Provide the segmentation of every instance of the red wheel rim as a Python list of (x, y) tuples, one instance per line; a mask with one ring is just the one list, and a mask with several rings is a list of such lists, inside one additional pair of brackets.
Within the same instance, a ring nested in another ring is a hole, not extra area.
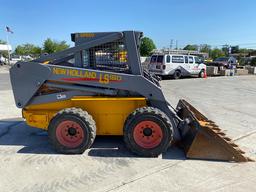
[(73, 121), (67, 120), (65, 121), (63, 121), (57, 126), (56, 131), (56, 137), (60, 144), (61, 144), (66, 147), (70, 148), (74, 148), (77, 147), (82, 144), (84, 137), (84, 132), (80, 124), (77, 123)]
[(153, 148), (157, 146), (161, 143), (163, 137), (163, 133), (161, 127), (156, 123), (152, 121), (142, 121), (136, 125), (133, 132), (133, 136), (136, 143), (137, 144), (141, 147), (146, 149)]

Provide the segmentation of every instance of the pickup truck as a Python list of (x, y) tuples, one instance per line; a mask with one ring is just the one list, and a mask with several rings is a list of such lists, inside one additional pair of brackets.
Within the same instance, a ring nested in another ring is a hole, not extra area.
[(220, 57), (216, 59), (212, 62), (208, 63), (209, 66), (217, 66), (219, 68), (223, 67), (226, 68), (230, 68), (232, 65), (232, 68), (236, 68), (238, 64), (236, 58), (234, 57)]

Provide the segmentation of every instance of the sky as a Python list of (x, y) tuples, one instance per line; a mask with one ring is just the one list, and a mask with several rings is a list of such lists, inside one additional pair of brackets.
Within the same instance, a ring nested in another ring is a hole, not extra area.
[(15, 47), (20, 44), (31, 43), (41, 46), (45, 39), (50, 38), (60, 41), (64, 40), (73, 45), (70, 39), (70, 34), (76, 32), (94, 32), (113, 31), (134, 30), (143, 31), (145, 36), (152, 38), (158, 48), (169, 47), (172, 38), (174, 41), (174, 47), (177, 41), (180, 48), (188, 44), (209, 44), (214, 47), (226, 44), (233, 45), (241, 45), (239, 47), (256, 48), (256, 0), (131, 0), (127, 1), (123, 0), (72, 0), (0, 0), (0, 39), (6, 40), (6, 34), (5, 27), (9, 26), (14, 33), (9, 35), (9, 39), (12, 46)]

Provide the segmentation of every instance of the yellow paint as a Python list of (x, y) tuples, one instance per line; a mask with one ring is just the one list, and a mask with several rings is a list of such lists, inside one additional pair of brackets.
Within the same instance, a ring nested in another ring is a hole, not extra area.
[(198, 121), (201, 126), (206, 126), (208, 122), (204, 121)]
[(108, 83), (113, 81), (120, 82), (122, 80), (121, 76), (116, 75), (112, 74), (104, 74), (100, 73), (99, 82), (100, 83), (104, 84), (108, 84)]
[(95, 34), (93, 33), (80, 33), (79, 36), (85, 38), (90, 38), (95, 37)]
[(30, 105), (23, 109), (23, 116), (26, 120), (27, 124), (31, 126), (47, 130), (50, 121), (58, 111), (66, 108), (75, 107), (81, 108), (85, 110), (92, 115), (96, 123), (97, 131), (97, 135), (123, 135), (123, 126), (127, 116), (137, 108), (141, 107), (146, 106), (146, 99), (138, 97), (124, 97), (120, 98), (116, 97), (94, 97), (76, 96), (69, 100), (50, 103), (34, 105)]
[(44, 62), (42, 63), (44, 64), (49, 64), (50, 61), (46, 61)]
[(74, 69), (70, 69), (54, 67), (52, 71), (53, 74), (56, 75), (65, 75), (70, 77), (79, 78), (84, 78), (80, 80), (83, 81), (87, 81), (85, 80), (92, 81), (96, 81), (102, 84), (107, 84), (111, 82), (120, 82), (122, 81), (122, 77), (118, 75), (113, 74), (101, 73), (97, 73), (93, 71), (80, 70)]
[(127, 51), (121, 51), (114, 54), (114, 55), (117, 60), (119, 60), (119, 62), (124, 63), (128, 62), (127, 61)]

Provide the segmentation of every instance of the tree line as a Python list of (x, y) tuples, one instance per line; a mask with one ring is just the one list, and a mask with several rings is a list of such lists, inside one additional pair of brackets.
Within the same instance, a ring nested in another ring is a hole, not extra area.
[(14, 53), (14, 54), (19, 55), (27, 55), (38, 56), (45, 53), (50, 54), (56, 52), (61, 51), (70, 47), (69, 46), (66, 42), (67, 41), (59, 41), (53, 40), (49, 38), (47, 38), (44, 42), (42, 47), (34, 45), (34, 44), (27, 43), (22, 45), (18, 45), (15, 50)]
[[(37, 57), (41, 55), (42, 54), (50, 54), (56, 52), (61, 51), (70, 47), (67, 43), (66, 41), (57, 41), (50, 38), (47, 38), (43, 43), (42, 47), (29, 43), (19, 45), (15, 48), (14, 53), (14, 54), (19, 55), (29, 55), (33, 57)], [(207, 53), (209, 54), (209, 58), (214, 59), (218, 58), (219, 57), (228, 56), (230, 51), (230, 47), (227, 45), (225, 45), (221, 48), (213, 47), (207, 44), (200, 45), (192, 44), (188, 44), (181, 49), (186, 50), (193, 50)], [(141, 40), (140, 49), (140, 55), (143, 56), (149, 56), (151, 55), (153, 50), (157, 48), (154, 42), (151, 38), (147, 37), (143, 37)], [(238, 59), (243, 56), (249, 54), (255, 50), (251, 49), (242, 49), (238, 47), (240, 46), (232, 46), (231, 49), (231, 53), (235, 53), (238, 55)], [(8, 55), (6, 51), (5, 51), (0, 53), (0, 54), (4, 55)], [(2, 40), (0, 40), (0, 44), (6, 44), (6, 42)]]
[(187, 50), (193, 50), (202, 52), (207, 53), (209, 54), (209, 58), (214, 59), (218, 58), (219, 57), (225, 57), (229, 55), (230, 53), (232, 54), (236, 54), (238, 59), (255, 51), (254, 49), (239, 48), (239, 46), (235, 46), (223, 45), (222, 48), (216, 48), (218, 47), (213, 48), (209, 45), (208, 44), (200, 45), (192, 44), (194, 45), (188, 44), (182, 49)]
[[(207, 44), (199, 45), (193, 44), (189, 44), (180, 49), (186, 50), (197, 51), (208, 53), (210, 59), (214, 59), (213, 60), (219, 57), (225, 57), (229, 55), (231, 50), (232, 55), (233, 54), (236, 54), (238, 59), (245, 56), (245, 55), (249, 55), (256, 50), (253, 49), (239, 48), (239, 46), (235, 46), (223, 45), (222, 48), (213, 47)], [(141, 56), (150, 56), (152, 53), (153, 49), (157, 48), (156, 47), (152, 39), (148, 38), (149, 37), (146, 37), (142, 38), (140, 49)]]
[[(54, 40), (50, 38), (47, 38), (43, 43), (43, 44), (41, 47), (30, 43), (26, 43), (21, 45), (18, 45), (15, 49), (13, 53), (16, 55), (20, 55), (22, 56), (29, 55), (33, 57), (38, 57), (42, 54), (50, 54), (56, 52), (61, 51), (70, 47), (66, 42), (67, 41), (60, 41)], [(7, 57), (8, 54), (7, 51), (2, 51), (0, 54)], [(0, 44), (7, 44), (6, 41), (0, 40)]]

